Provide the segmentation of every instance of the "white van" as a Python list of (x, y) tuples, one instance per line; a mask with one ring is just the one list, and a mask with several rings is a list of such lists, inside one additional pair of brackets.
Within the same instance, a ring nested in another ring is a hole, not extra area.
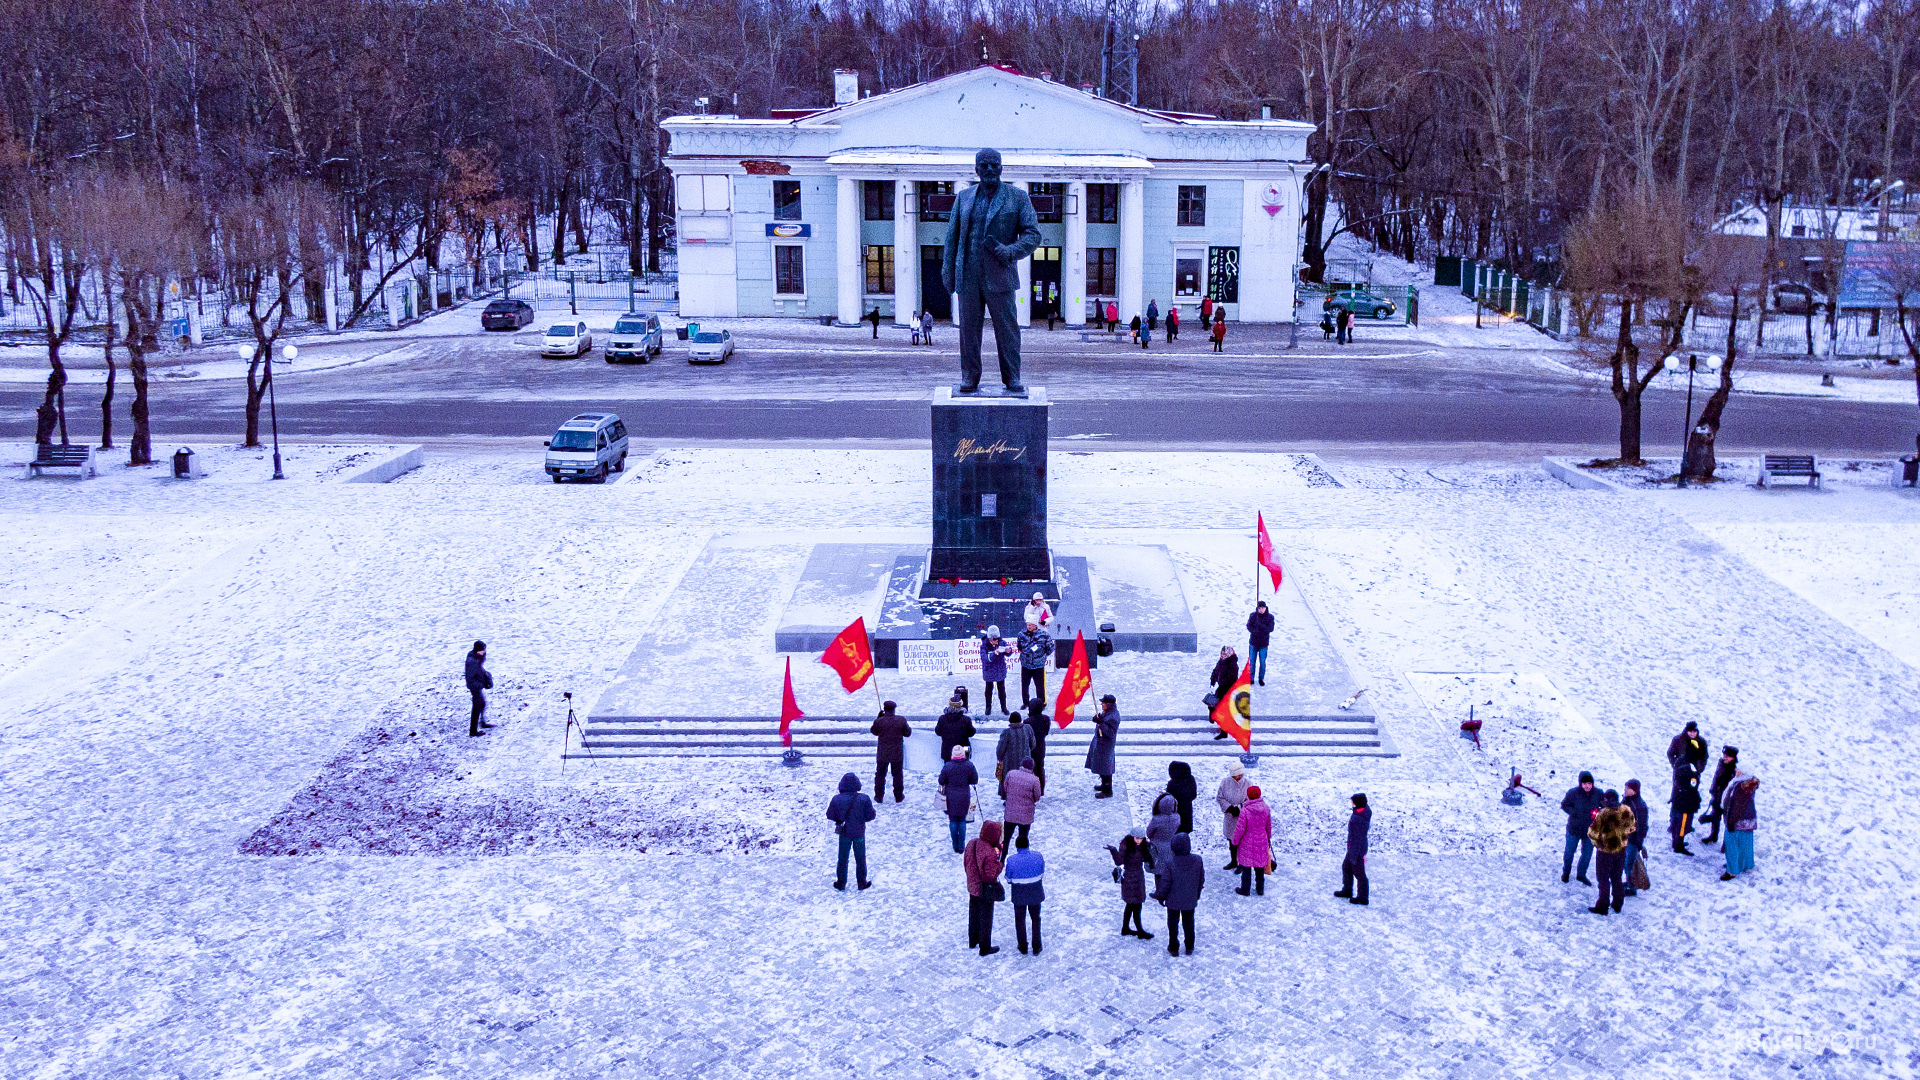
[(579, 415), (562, 424), (553, 437), (546, 442), (545, 469), (555, 484), (567, 479), (588, 479), (604, 483), (609, 471), (623, 471), (629, 444), (627, 432), (620, 418), (612, 413), (590, 413)]

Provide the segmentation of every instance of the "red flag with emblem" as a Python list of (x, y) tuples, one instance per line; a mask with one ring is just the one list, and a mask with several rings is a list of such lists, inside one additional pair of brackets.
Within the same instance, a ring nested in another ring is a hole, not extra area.
[(791, 672), (791, 656), (786, 659), (786, 667), (780, 719), (780, 732), (784, 746), (792, 747), (792, 738), (790, 728), (792, 721), (803, 718), (804, 714), (798, 705), (793, 688)]
[(1239, 743), (1244, 751), (1250, 752), (1251, 723), (1251, 696), (1252, 666), (1248, 665), (1230, 689), (1215, 706), (1212, 713), (1213, 722), (1230, 737)]
[(820, 658), (821, 662), (834, 669), (839, 676), (845, 692), (852, 693), (867, 683), (874, 672), (867, 632), (862, 616), (839, 634), (830, 644)]
[(1076, 630), (1076, 639), (1067, 671), (1054, 705), (1054, 718), (1058, 727), (1064, 729), (1072, 722), (1075, 708), (1084, 698), (1091, 684), (1090, 666), (1086, 651), (1083, 632)]
[(1273, 587), (1277, 592), (1283, 579), (1282, 565), (1278, 559), (1270, 536), (1264, 523), (1263, 514), (1257, 514), (1258, 538), (1258, 563), (1269, 571)]

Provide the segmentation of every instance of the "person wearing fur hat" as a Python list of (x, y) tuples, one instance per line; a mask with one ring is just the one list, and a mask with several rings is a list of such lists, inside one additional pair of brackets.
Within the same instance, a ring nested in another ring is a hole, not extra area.
[[(1621, 805), (1633, 813), (1635, 820), (1634, 828), (1629, 835), (1625, 863), (1630, 872), (1635, 858), (1644, 858), (1645, 841), (1650, 831), (1650, 810), (1642, 795), (1642, 785), (1638, 779), (1629, 779), (1624, 787), (1626, 793)], [(1629, 881), (1623, 895), (1630, 897), (1637, 895), (1637, 891)]]
[(1036, 803), (1042, 794), (1042, 788), (1034, 770), (1034, 759), (1028, 755), (1004, 778), (1005, 797), (1004, 808), (1007, 831), (1003, 850), (1017, 838), (1022, 841), (1026, 840), (1035, 816)]
[(1003, 888), (998, 881), (1003, 864), (1001, 848), (1002, 830), (999, 821), (987, 821), (982, 824), (979, 836), (968, 842), (963, 855), (963, 864), (969, 896), (968, 947), (977, 947), (981, 956), (987, 956), (1000, 951), (991, 944), (996, 896)]
[(951, 760), (953, 749), (958, 746), (971, 750), (970, 741), (977, 732), (975, 726), (965, 710), (965, 704), (960, 698), (956, 697), (949, 701), (946, 708), (936, 722), (934, 730), (941, 743), (941, 761)]
[(1338, 898), (1347, 898), (1352, 905), (1369, 905), (1369, 883), (1365, 866), (1369, 840), (1370, 814), (1367, 797), (1364, 793), (1357, 793), (1350, 797), (1353, 808), (1348, 820), (1346, 852), (1342, 865), (1342, 889), (1333, 895)]
[(1028, 837), (1022, 833), (1014, 842), (1014, 851), (1007, 857), (1005, 868), (1010, 901), (1014, 907), (1017, 948), (1023, 954), (1029, 954), (1027, 924), (1031, 920), (1031, 953), (1036, 956), (1042, 951), (1041, 930), (1041, 907), (1044, 901), (1044, 859), (1038, 851), (1030, 848)]
[(840, 781), (837, 793), (830, 802), (826, 816), (835, 823), (839, 841), (837, 872), (834, 888), (842, 891), (846, 888), (849, 852), (856, 856), (858, 888), (864, 890), (870, 887), (864, 841), (866, 824), (877, 817), (872, 801), (860, 791), (860, 784), (856, 774), (849, 772)]
[[(1223, 834), (1232, 849), (1240, 807), (1247, 801), (1249, 784), (1245, 776), (1245, 766), (1236, 761), (1230, 768), (1228, 773), (1221, 781), (1216, 790), (1216, 802), (1223, 816)], [(1238, 865), (1236, 856), (1230, 853), (1229, 861), (1223, 869), (1232, 870)]]
[(1725, 745), (1711, 782), (1707, 801), (1708, 813), (1700, 819), (1702, 824), (1711, 824), (1711, 829), (1705, 843), (1710, 844), (1720, 840), (1724, 820), (1723, 803), (1725, 792), (1738, 768), (1738, 750), (1735, 746)]
[(963, 853), (966, 840), (967, 817), (971, 803), (973, 786), (978, 783), (978, 774), (974, 765), (967, 758), (967, 749), (962, 746), (955, 746), (941, 770), (938, 781), (943, 793), (954, 853)]
[(1737, 770), (1727, 789), (1724, 812), (1727, 822), (1725, 846), (1725, 868), (1720, 880), (1727, 881), (1754, 869), (1754, 831), (1757, 824), (1756, 794), (1760, 781), (1744, 770)]
[(997, 690), (1002, 713), (1009, 712), (1006, 693), (1007, 660), (1017, 650), (1013, 644), (1002, 640), (998, 625), (988, 626), (985, 637), (980, 645), (982, 679), (985, 685), (985, 695), (982, 715), (990, 715), (993, 710), (995, 694)]
[(1188, 956), (1193, 954), (1195, 931), (1195, 911), (1204, 887), (1204, 859), (1191, 853), (1191, 837), (1186, 833), (1178, 833), (1172, 840), (1169, 866), (1164, 874), (1160, 875), (1155, 898), (1165, 904), (1168, 917), (1170, 955), (1180, 955), (1178, 937), (1184, 926), (1185, 951)]
[(1605, 797), (1605, 803), (1589, 828), (1589, 835), (1598, 851), (1595, 869), (1599, 880), (1597, 903), (1588, 911), (1605, 916), (1609, 910), (1619, 913), (1624, 903), (1624, 883), (1625, 857), (1629, 838), (1635, 827), (1634, 810), (1620, 804), (1616, 793), (1609, 791)]
[(1258, 786), (1250, 786), (1247, 790), (1247, 798), (1237, 815), (1231, 841), (1240, 870), (1241, 884), (1236, 891), (1240, 896), (1254, 895), (1264, 895), (1264, 879), (1271, 860), (1271, 814)]
[(1156, 877), (1156, 892), (1160, 881), (1172, 861), (1172, 841), (1179, 832), (1180, 821), (1177, 802), (1171, 795), (1161, 794), (1155, 801), (1152, 815), (1146, 829), (1146, 836), (1152, 847), (1151, 863)]
[(1141, 910), (1146, 898), (1145, 869), (1152, 865), (1153, 849), (1147, 840), (1147, 829), (1135, 826), (1118, 847), (1106, 845), (1117, 869), (1124, 907), (1121, 936), (1135, 936), (1144, 940), (1151, 940), (1155, 935), (1144, 930), (1141, 920)]
[(1112, 779), (1115, 768), (1115, 755), (1120, 717), (1115, 696), (1107, 693), (1101, 697), (1101, 709), (1094, 719), (1094, 731), (1085, 761), (1085, 767), (1100, 777), (1100, 784), (1094, 792), (1096, 798), (1109, 798), (1113, 795)]
[(903, 760), (905, 739), (911, 736), (911, 730), (905, 719), (897, 715), (895, 702), (886, 700), (869, 732), (878, 738), (873, 798), (876, 803), (884, 801), (885, 776), (891, 770), (896, 804), (904, 800)]

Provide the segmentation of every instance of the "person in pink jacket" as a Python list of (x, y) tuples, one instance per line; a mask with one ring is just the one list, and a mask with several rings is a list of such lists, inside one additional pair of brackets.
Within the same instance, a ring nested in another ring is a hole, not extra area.
[(1240, 865), (1241, 885), (1236, 891), (1241, 897), (1251, 894), (1264, 895), (1264, 879), (1270, 862), (1271, 818), (1270, 807), (1262, 800), (1259, 786), (1250, 786), (1247, 790), (1247, 801), (1242, 805), (1232, 838), (1237, 861)]
[(1023, 758), (1018, 767), (1005, 777), (1006, 793), (1004, 803), (1006, 831), (1002, 849), (1004, 853), (1016, 844), (1016, 836), (1021, 840), (1027, 839), (1035, 814), (1035, 805), (1042, 794), (1042, 785), (1035, 771), (1035, 760), (1031, 756)]

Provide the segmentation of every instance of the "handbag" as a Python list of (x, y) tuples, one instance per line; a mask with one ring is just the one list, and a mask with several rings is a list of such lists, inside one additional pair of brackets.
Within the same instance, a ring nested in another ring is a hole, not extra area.
[(1207, 708), (1210, 710), (1214, 708), (1218, 705), (1220, 698), (1217, 693), (1210, 692), (1204, 696), (1203, 700)]
[(981, 898), (990, 902), (1000, 902), (1006, 899), (1005, 887), (998, 878), (981, 883)]
[(1629, 867), (1628, 874), (1628, 885), (1635, 890), (1646, 890), (1650, 888), (1650, 884), (1645, 860), (1642, 852), (1636, 851)]
[(977, 823), (980, 819), (980, 809), (977, 785), (970, 788), (971, 793), (965, 819), (969, 823)]

